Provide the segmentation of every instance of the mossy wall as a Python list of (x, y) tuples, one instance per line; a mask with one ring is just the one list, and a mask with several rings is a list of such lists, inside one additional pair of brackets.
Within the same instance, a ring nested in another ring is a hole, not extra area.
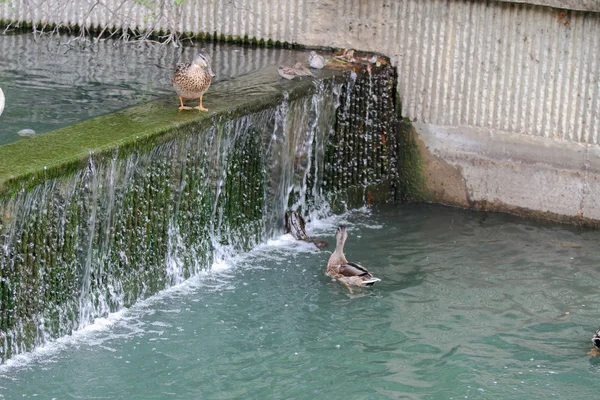
[[(48, 154), (39, 155), (41, 160), (15, 165), (13, 171), (0, 164), (0, 341), (0, 359), (5, 359), (91, 323), (96, 318), (121, 309), (210, 268), (217, 259), (248, 250), (258, 243), (283, 231), (283, 214), (288, 208), (301, 210), (305, 215), (330, 203), (339, 206), (354, 206), (394, 198), (397, 146), (393, 95), (394, 77), (392, 68), (384, 67), (335, 72), (325, 79), (276, 86), (277, 94), (254, 99), (211, 101), (204, 103), (216, 112), (209, 115), (158, 118), (166, 104), (162, 101), (78, 124), (56, 133), (0, 148), (5, 163), (15, 151), (52, 144), (52, 138), (79, 144), (57, 153), (61, 156), (53, 161)], [(119, 139), (99, 143), (84, 153), (86, 127), (103, 126), (112, 131), (118, 124), (108, 123), (129, 116), (126, 132), (108, 132)], [(210, 89), (215, 93), (226, 92), (225, 84)]]

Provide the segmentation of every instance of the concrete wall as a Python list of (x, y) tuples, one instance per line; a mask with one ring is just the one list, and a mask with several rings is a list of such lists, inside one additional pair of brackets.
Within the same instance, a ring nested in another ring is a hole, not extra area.
[(497, 1), (517, 3), (524, 3), (547, 6), (556, 8), (565, 9), (585, 11), (589, 11), (600, 12), (600, 2), (597, 0), (495, 0)]
[[(159, 16), (138, 3), (112, 0), (94, 8), (92, 0), (76, 0), (73, 7), (61, 14), (63, 24), (134, 26), (212, 33), (309, 45), (353, 48), (380, 52), (389, 56), (399, 71), (398, 94), (402, 104), (402, 115), (413, 121), (425, 156), (456, 170), (462, 180), (461, 195), (474, 205), (484, 202), (498, 205), (499, 209), (514, 208), (547, 212), (550, 217), (588, 217), (600, 220), (600, 206), (594, 205), (595, 182), (599, 180), (592, 166), (600, 135), (600, 17), (598, 1), (567, 1), (547, 0), (524, 2), (448, 0), (294, 0), (186, 1), (183, 6), (168, 8)], [(0, 5), (0, 19), (47, 20), (50, 0), (33, 9), (23, 0), (10, 0)], [(542, 152), (495, 152), (502, 156), (488, 157), (478, 151), (491, 148), (553, 148), (552, 158)], [(440, 193), (435, 176), (436, 169), (424, 163), (430, 193)], [(443, 203), (464, 204), (461, 199), (445, 196)], [(479, 173), (467, 174), (465, 164), (475, 165)], [(542, 170), (546, 171), (543, 179), (527, 179)], [(557, 199), (546, 196), (550, 187)], [(472, 146), (457, 146), (462, 142), (477, 143)], [(12, 2), (19, 6), (10, 9)]]
[(432, 0), (428, 1), (403, 0), (395, 2), (342, 2), (340, 7), (331, 8), (323, 4), (310, 20), (315, 21), (322, 14), (328, 16), (304, 37), (304, 42), (322, 45), (333, 42), (337, 46), (378, 50), (390, 56), (399, 69), (398, 94), (402, 104), (402, 114), (413, 122), (423, 157), (423, 172), (427, 180), (426, 199), (438, 202), (505, 211), (562, 220), (583, 221), (587, 218), (600, 219), (600, 208), (594, 200), (599, 192), (596, 158), (600, 129), (600, 14), (558, 10), (538, 6), (490, 2)]

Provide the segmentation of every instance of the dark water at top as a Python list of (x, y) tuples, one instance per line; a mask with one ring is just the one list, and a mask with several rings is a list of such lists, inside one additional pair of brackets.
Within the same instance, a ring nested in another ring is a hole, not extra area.
[(87, 330), (10, 361), (0, 368), (0, 398), (89, 399), (340, 399), (593, 399), (600, 393), (600, 358), (588, 356), (591, 335), (600, 322), (599, 263), (597, 248), (600, 232), (552, 225), (539, 225), (503, 215), (490, 215), (432, 206), (388, 206), (327, 219), (311, 226), (311, 232), (333, 242), (334, 227), (341, 222), (349, 226), (350, 234), (346, 251), (349, 259), (367, 265), (382, 281), (372, 288), (356, 290), (354, 295), (322, 275), (329, 253), (284, 237), (257, 248), (249, 255), (215, 266), (215, 272), (191, 280), (94, 325)]
[[(23, 129), (31, 129), (40, 134), (83, 120), (162, 97), (172, 95), (174, 108), (179, 104), (171, 84), (172, 71), (178, 62), (190, 62), (199, 50), (209, 53), (213, 59), (213, 70), (216, 74), (213, 83), (249, 74), (258, 71), (266, 71), (272, 74), (274, 79), (280, 79), (276, 70), (279, 64), (292, 65), (296, 59), (306, 60), (306, 53), (287, 50), (278, 50), (199, 42), (180, 48), (148, 42), (142, 43), (108, 39), (99, 41), (81, 40), (66, 35), (38, 36), (31, 34), (0, 34), (0, 85), (6, 97), (6, 107), (0, 118), (0, 145), (22, 139), (17, 133)], [(210, 97), (210, 88), (205, 97)]]

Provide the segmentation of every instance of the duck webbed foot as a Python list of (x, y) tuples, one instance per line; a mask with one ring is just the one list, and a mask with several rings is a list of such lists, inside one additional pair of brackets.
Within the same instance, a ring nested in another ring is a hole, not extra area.
[(353, 295), (353, 291), (349, 284), (345, 283), (344, 284), (349, 291), (351, 295), (352, 293)]
[(203, 107), (202, 102), (202, 97), (200, 97), (200, 102), (198, 106), (194, 107), (194, 109), (198, 109), (199, 111), (203, 111), (207, 112), (208, 110), (207, 108)]
[(180, 107), (177, 109), (182, 110), (188, 110), (192, 109), (192, 107), (186, 106), (183, 104), (183, 100), (182, 97), (179, 97), (180, 101)]

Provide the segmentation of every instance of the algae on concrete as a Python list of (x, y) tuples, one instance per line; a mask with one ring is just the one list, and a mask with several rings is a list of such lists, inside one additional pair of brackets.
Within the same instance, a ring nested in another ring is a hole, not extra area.
[[(102, 155), (110, 156), (117, 148), (119, 154), (127, 154), (131, 151), (145, 151), (181, 135), (190, 135), (190, 129), (197, 130), (205, 128), (215, 123), (217, 119), (229, 119), (279, 104), (284, 96), (281, 91), (282, 83), (276, 78), (266, 81), (264, 76), (255, 73), (256, 78), (249, 77), (253, 85), (263, 87), (265, 91), (260, 93), (247, 91), (246, 88), (225, 82), (213, 86), (205, 96), (206, 106), (210, 109), (209, 113), (201, 113), (193, 111), (178, 111), (175, 97), (153, 101), (146, 104), (77, 123), (55, 131), (10, 144), (0, 146), (0, 197), (24, 189), (31, 188), (45, 180), (71, 173), (85, 168), (91, 157)], [(294, 85), (294, 89), (290, 94), (290, 100), (315, 91), (310, 81), (304, 80)]]
[[(211, 267), (216, 251), (242, 252), (283, 230), (283, 216), (288, 206), (307, 214), (324, 199), (341, 199), (348, 208), (393, 199), (392, 190), (397, 174), (394, 97), (392, 92), (394, 71), (390, 68), (359, 69), (354, 81), (348, 71), (325, 71), (322, 79), (289, 82), (265, 75), (250, 77), (251, 90), (241, 82), (222, 82), (211, 87), (204, 102), (210, 113), (178, 111), (175, 96), (79, 123), (36, 137), (0, 147), (0, 359), (5, 359), (92, 322), (94, 318), (121, 309)], [(265, 91), (255, 91), (258, 83)]]

